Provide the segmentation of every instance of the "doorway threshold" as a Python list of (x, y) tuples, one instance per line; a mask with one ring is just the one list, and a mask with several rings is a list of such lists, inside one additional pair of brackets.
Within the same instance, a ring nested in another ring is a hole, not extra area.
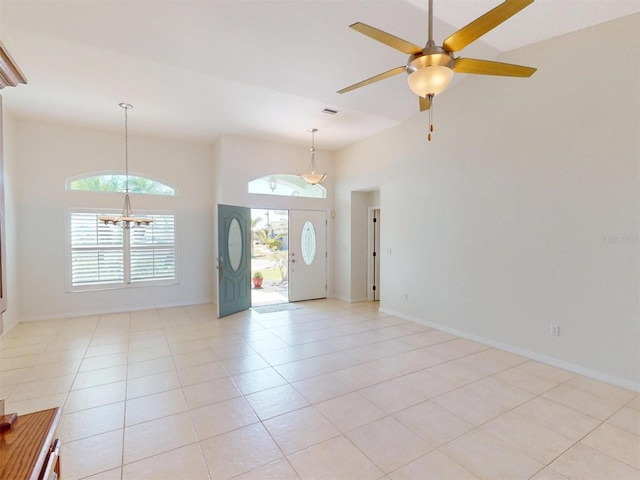
[(288, 291), (286, 288), (270, 288), (266, 288), (252, 289), (251, 297), (252, 307), (280, 304), (285, 304), (289, 302)]
[(273, 313), (283, 311), (295, 310), (303, 308), (302, 306), (292, 303), (282, 303), (278, 304), (268, 305), (252, 307), (252, 310), (260, 314)]

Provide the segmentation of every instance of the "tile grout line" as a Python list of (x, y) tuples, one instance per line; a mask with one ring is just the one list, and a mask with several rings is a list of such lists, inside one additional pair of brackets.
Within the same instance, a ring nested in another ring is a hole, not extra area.
[[(179, 375), (177, 366), (175, 362), (174, 353), (169, 343), (169, 350), (171, 353), (171, 357), (178, 380), (180, 383), (180, 388), (186, 405), (188, 409), (189, 418), (194, 432), (196, 437), (196, 441), (198, 449), (199, 450), (201, 459), (205, 467), (207, 472), (208, 480), (214, 480), (212, 476), (210, 468), (205, 456), (204, 451), (202, 447), (202, 443), (203, 439), (201, 439), (196, 426), (192, 413), (192, 409), (189, 404), (187, 400), (186, 395), (184, 391), (184, 386), (182, 380)], [(166, 337), (166, 331), (163, 326), (163, 330), (165, 333), (165, 339)]]
[(123, 419), (122, 438), (122, 446), (120, 466), (120, 479), (123, 480), (124, 476), (124, 469), (125, 461), (124, 463), (126, 434), (127, 404), (127, 398), (129, 382), (129, 359), (131, 344), (130, 345), (131, 333), (131, 315), (128, 311), (128, 324), (127, 347), (127, 355), (125, 384), (124, 397)]

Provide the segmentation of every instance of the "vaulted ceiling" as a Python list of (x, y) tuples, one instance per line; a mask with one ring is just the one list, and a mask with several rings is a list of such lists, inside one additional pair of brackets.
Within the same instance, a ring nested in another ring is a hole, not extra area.
[[(316, 147), (335, 150), (389, 128), (418, 113), (418, 101), (408, 88), (403, 74), (343, 95), (336, 90), (407, 62), (405, 55), (347, 28), (358, 20), (423, 46), (427, 38), (427, 0), (215, 0), (129, 1), (125, 0), (45, 1), (3, 0), (0, 4), (0, 38), (29, 80), (29, 84), (2, 90), (5, 108), (19, 117), (39, 119), (111, 129), (122, 128), (122, 111), (116, 104), (127, 101), (135, 106), (129, 117), (129, 131), (212, 142), (225, 133), (300, 145), (309, 143), (308, 128), (317, 127)], [(462, 51), (465, 57), (494, 59), (503, 52), (640, 11), (640, 1), (538, 0)], [(438, 42), (501, 2), (497, 0), (434, 0), (434, 39)], [(473, 77), (457, 73), (454, 82), (473, 81)], [(335, 116), (322, 113), (324, 107), (340, 112)], [(455, 95), (454, 87), (441, 95)]]

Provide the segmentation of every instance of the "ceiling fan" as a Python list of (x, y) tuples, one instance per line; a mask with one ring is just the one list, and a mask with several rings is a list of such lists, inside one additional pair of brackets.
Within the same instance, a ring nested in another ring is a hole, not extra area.
[(409, 55), (406, 65), (397, 67), (345, 88), (336, 92), (342, 94), (404, 72), (409, 74), (408, 81), (410, 89), (419, 97), (421, 111), (429, 110), (434, 96), (443, 91), (451, 82), (454, 72), (459, 73), (521, 77), (529, 77), (535, 72), (536, 68), (485, 60), (466, 58), (454, 58), (454, 52), (459, 51), (532, 3), (535, 0), (506, 0), (501, 4), (478, 18), (445, 39), (442, 46), (437, 46), (433, 40), (433, 0), (429, 0), (428, 25), (429, 39), (424, 49), (407, 41), (371, 26), (360, 22), (350, 25), (351, 28), (378, 41)]

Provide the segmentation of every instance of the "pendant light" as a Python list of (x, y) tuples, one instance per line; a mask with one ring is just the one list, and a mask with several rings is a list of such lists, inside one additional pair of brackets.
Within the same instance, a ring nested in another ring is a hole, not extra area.
[(311, 152), (311, 159), (309, 167), (307, 172), (299, 175), (302, 180), (311, 185), (315, 185), (320, 183), (326, 178), (326, 174), (316, 172), (315, 156), (314, 135), (318, 130), (315, 128), (313, 128), (308, 130), (312, 135), (312, 142), (310, 150)]
[(132, 105), (125, 103), (120, 103), (119, 106), (123, 108), (125, 112), (125, 192), (124, 205), (121, 216), (117, 217), (103, 216), (98, 216), (98, 220), (107, 225), (119, 226), (125, 229), (129, 229), (133, 227), (147, 226), (154, 222), (154, 219), (150, 218), (140, 218), (134, 216), (131, 208), (129, 194), (128, 152), (128, 110), (133, 108)]

